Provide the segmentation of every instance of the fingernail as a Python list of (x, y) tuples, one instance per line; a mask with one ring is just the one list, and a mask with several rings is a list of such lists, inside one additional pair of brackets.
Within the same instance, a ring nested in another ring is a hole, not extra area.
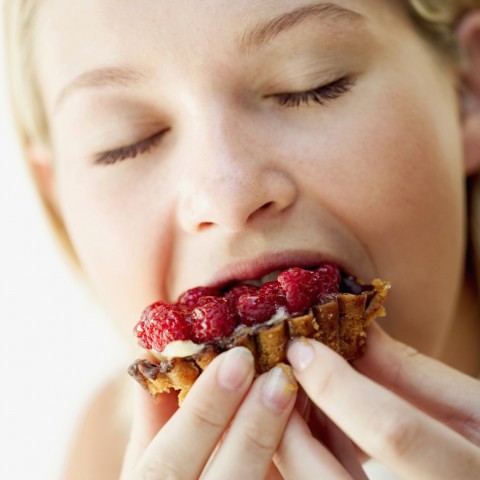
[(309, 365), (313, 359), (314, 355), (314, 351), (308, 342), (308, 341), (300, 339), (293, 342), (289, 348), (287, 355), (289, 361), (293, 368), (298, 372), (305, 370)]
[(237, 347), (226, 352), (218, 371), (218, 381), (223, 388), (230, 391), (234, 391), (238, 389), (243, 385), (247, 378), (253, 370), (253, 357), (251, 352), (247, 348), (241, 347)]
[(294, 378), (287, 366), (277, 366), (268, 372), (267, 380), (263, 388), (263, 401), (266, 406), (275, 412), (281, 413), (287, 407), (298, 387)]

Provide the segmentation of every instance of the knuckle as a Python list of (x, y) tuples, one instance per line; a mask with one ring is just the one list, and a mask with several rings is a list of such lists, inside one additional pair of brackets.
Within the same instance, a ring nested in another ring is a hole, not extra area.
[[(148, 467), (144, 468), (139, 477), (138, 476), (139, 480), (154, 480), (159, 479), (160, 472), (155, 468), (152, 466), (146, 466)], [(164, 479), (165, 478), (169, 478), (169, 476), (166, 476), (164, 471), (162, 474)], [(172, 478), (171, 475), (170, 478)]]
[(388, 411), (384, 414), (379, 416), (377, 420), (372, 426), (373, 437), (372, 446), (374, 451), (397, 459), (406, 457), (411, 449), (415, 444), (419, 436), (419, 419), (403, 409), (396, 410), (394, 413), (392, 408), (392, 411)]
[(219, 409), (206, 404), (204, 405), (200, 404), (192, 405), (191, 408), (190, 413), (192, 421), (192, 428), (203, 428), (208, 427), (208, 428), (217, 430), (226, 428), (226, 421), (223, 414)]
[(477, 446), (480, 446), (480, 418), (476, 412), (470, 411), (458, 412), (454, 411), (447, 414), (445, 418), (446, 423)]
[(394, 357), (393, 363), (389, 365), (389, 388), (395, 388), (404, 381), (405, 377), (408, 377), (408, 372), (414, 365), (422, 360), (422, 356), (415, 348), (395, 340), (399, 354), (398, 357)]
[(162, 458), (144, 465), (141, 465), (135, 476), (133, 476), (131, 480), (178, 480), (185, 478), (185, 474), (175, 465), (166, 458)]
[(273, 454), (279, 441), (274, 433), (267, 428), (258, 428), (258, 423), (248, 422), (243, 425), (241, 429), (241, 435), (245, 444), (245, 447), (248, 451), (253, 453), (257, 456), (261, 456), (267, 454)]
[(395, 341), (396, 344), (402, 356), (408, 359), (420, 358), (422, 356), (421, 355), (418, 350), (410, 346), (399, 341)]
[(465, 436), (475, 445), (480, 447), (480, 419), (475, 413), (466, 417), (463, 422), (463, 427), (462, 431), (465, 432)]
[(313, 399), (317, 399), (322, 398), (326, 396), (333, 390), (336, 379), (338, 375), (338, 371), (332, 368), (325, 368), (318, 377), (318, 379), (315, 383), (311, 396)]

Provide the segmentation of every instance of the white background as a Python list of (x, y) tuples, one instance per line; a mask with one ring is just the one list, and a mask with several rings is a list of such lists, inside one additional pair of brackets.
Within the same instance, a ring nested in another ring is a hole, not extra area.
[(18, 148), (11, 120), (6, 88), (3, 52), (3, 19), (0, 14), (1, 25), (0, 64), (0, 366), (0, 478), (12, 480), (32, 478), (50, 480), (60, 479), (71, 436), (89, 399), (107, 378), (127, 367), (129, 361), (124, 342), (116, 334), (107, 320), (75, 280), (57, 247), (45, 219)]

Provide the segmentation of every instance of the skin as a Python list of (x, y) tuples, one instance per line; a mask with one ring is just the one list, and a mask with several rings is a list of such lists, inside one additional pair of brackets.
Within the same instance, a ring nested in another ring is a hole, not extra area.
[[(367, 356), (352, 367), (318, 344), (302, 345), (311, 353), (308, 366), (298, 344), (288, 352), (297, 379), (310, 398), (313, 413), (294, 411), (295, 395), (283, 387), (293, 381), (277, 370), (254, 380), (249, 355), (221, 355), (194, 386), (181, 410), (176, 410), (176, 397), (167, 394), (157, 406), (139, 393), (135, 404), (133, 429), (121, 478), (166, 478), (169, 473), (193, 479), (201, 473), (230, 421), (231, 425), (206, 473), (206, 479), (235, 474), (240, 478), (288, 478), (310, 478), (312, 471), (334, 478), (363, 478), (350, 442), (336, 433), (324, 444), (316, 440), (327, 427), (320, 420), (319, 408), (364, 451), (409, 478), (471, 478), (480, 468), (477, 436), (472, 434), (480, 414), (469, 399), (480, 393), (477, 382), (420, 354), (445, 360), (470, 374), (478, 374), (478, 330), (476, 298), (464, 277), (466, 242), (465, 175), (478, 169), (474, 150), (465, 148), (464, 126), (467, 118), (457, 91), (457, 72), (417, 35), (397, 1), (343, 0), (334, 3), (356, 14), (314, 14), (258, 46), (245, 46), (245, 31), (312, 2), (296, 1), (157, 1), (115, 2), (111, 0), (74, 2), (48, 0), (42, 8), (36, 26), (37, 71), (51, 132), (50, 159), (32, 157), (33, 164), (51, 172), (54, 197), (90, 283), (120, 326), (129, 332), (144, 306), (158, 299), (174, 300), (183, 290), (210, 282), (240, 265), (258, 264), (271, 254), (287, 255), (291, 264), (305, 251), (336, 262), (363, 279), (382, 277), (393, 284), (383, 329), (403, 343), (396, 343), (375, 326)], [(328, 84), (347, 77), (346, 88), (333, 90), (335, 97), (324, 101), (281, 105), (286, 93), (306, 91)], [(143, 152), (108, 165), (96, 163), (101, 154), (155, 136), (159, 138)], [(86, 77), (85, 72), (99, 69), (128, 67), (127, 71)], [(433, 444), (439, 449), (435, 458), (419, 454)], [(337, 447), (340, 440), (353, 452), (342, 456)], [(304, 444), (305, 456), (294, 455), (297, 442)], [(365, 399), (361, 405), (348, 403), (357, 397)]]

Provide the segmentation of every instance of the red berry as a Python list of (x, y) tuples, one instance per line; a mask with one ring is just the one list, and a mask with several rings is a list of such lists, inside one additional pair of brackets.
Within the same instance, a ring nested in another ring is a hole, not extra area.
[(241, 296), (245, 294), (256, 294), (260, 290), (256, 286), (244, 284), (234, 286), (231, 290), (230, 290), (225, 293), (225, 297), (232, 308), (236, 311), (238, 301)]
[(313, 305), (320, 291), (320, 287), (317, 275), (313, 272), (296, 267), (294, 267), (279, 274), (278, 281), (285, 292), (287, 301), (288, 309), (290, 313), (302, 313)]
[(262, 323), (270, 319), (275, 313), (277, 308), (276, 307), (274, 296), (266, 296), (258, 294), (244, 294), (239, 299), (237, 304), (239, 320), (242, 324), (249, 326)]
[(210, 301), (200, 306), (195, 307), (192, 312), (191, 323), (191, 337), (194, 342), (201, 343), (220, 337), (224, 337), (230, 335), (236, 327), (236, 322), (226, 299), (219, 297), (212, 297)]
[(272, 281), (264, 284), (260, 289), (260, 295), (263, 296), (273, 297), (275, 301), (276, 307), (278, 308), (282, 306), (287, 306), (286, 296), (285, 292), (278, 281)]
[(148, 306), (143, 310), (140, 320), (140, 322), (145, 321), (146, 318), (149, 313), (153, 310), (162, 305), (169, 305), (168, 303), (161, 301), (157, 301)]
[(196, 306), (197, 302), (201, 297), (208, 296), (218, 296), (220, 292), (216, 289), (211, 287), (195, 287), (184, 292), (178, 297), (177, 304), (186, 306), (192, 309)]
[(197, 302), (196, 303), (195, 308), (197, 307), (201, 307), (209, 303), (214, 302), (214, 303), (220, 298), (222, 301), (223, 304), (223, 298), (214, 296), (204, 296), (200, 298), (199, 298)]
[(335, 264), (326, 262), (319, 267), (314, 272), (318, 275), (319, 281), (322, 286), (320, 293), (320, 296), (324, 294), (333, 293), (338, 293), (341, 280), (341, 275), (339, 269)]
[(303, 313), (315, 303), (325, 294), (338, 292), (341, 276), (339, 269), (336, 265), (326, 262), (313, 271), (305, 270), (297, 267), (286, 270), (279, 274), (278, 281), (267, 282), (261, 288), (251, 285), (236, 285), (225, 293), (223, 298), (218, 289), (210, 287), (198, 287), (190, 289), (180, 295), (175, 306), (161, 301), (149, 305), (143, 312), (140, 320), (134, 330), (140, 344), (144, 348), (162, 351), (168, 343), (177, 340), (186, 340), (190, 338), (196, 342), (201, 343), (218, 338), (229, 336), (235, 328), (238, 320), (245, 325), (250, 325), (262, 323), (270, 319), (279, 307), (286, 306), (291, 314)]
[(176, 340), (188, 340), (190, 336), (190, 329), (184, 314), (179, 307), (160, 302), (155, 308), (151, 308), (143, 320), (140, 320), (135, 328), (135, 332), (139, 340), (140, 345), (144, 348), (151, 349), (161, 352), (165, 347), (169, 343)]

